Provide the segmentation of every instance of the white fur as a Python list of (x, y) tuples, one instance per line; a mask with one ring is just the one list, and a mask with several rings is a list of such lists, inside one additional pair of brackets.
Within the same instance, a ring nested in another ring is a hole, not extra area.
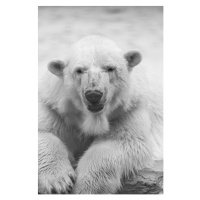
[(90, 114), (89, 112), (85, 117), (86, 117), (81, 127), (83, 131), (87, 136), (87, 134), (90, 135), (99, 135), (107, 133), (109, 130), (109, 123), (107, 117), (106, 118), (104, 114), (98, 114), (98, 116)]
[[(74, 193), (114, 193), (121, 187), (120, 178), (141, 169), (152, 165), (154, 160), (162, 159), (162, 86), (158, 89), (158, 84), (149, 82), (145, 74), (145, 68), (141, 66), (136, 66), (131, 70), (120, 49), (111, 41), (102, 37), (96, 36), (90, 36), (83, 39), (73, 45), (63, 73), (63, 77), (58, 77), (48, 71), (40, 82), (39, 95), (39, 186), (39, 191), (43, 193), (51, 193), (53, 188), (58, 193), (63, 192), (63, 187), (67, 188), (65, 193), (68, 193), (71, 183), (69, 176), (77, 177), (73, 190)], [(91, 113), (87, 108), (84, 93), (87, 89), (92, 87), (92, 82), (96, 89), (103, 91), (105, 100), (105, 105), (103, 110), (98, 113)], [(110, 73), (106, 72), (101, 68), (109, 65), (115, 66), (117, 71)], [(77, 67), (83, 67), (87, 68), (87, 72), (79, 75), (74, 72)], [(77, 166), (74, 173), (71, 165)], [(45, 171), (42, 163), (45, 163)]]

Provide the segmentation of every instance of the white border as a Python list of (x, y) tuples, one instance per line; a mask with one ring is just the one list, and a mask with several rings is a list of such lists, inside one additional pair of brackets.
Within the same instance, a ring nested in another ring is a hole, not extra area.
[[(37, 136), (35, 132), (37, 128), (37, 67), (38, 63), (37, 58), (38, 47), (37, 42), (37, 6), (48, 5), (82, 5), (81, 1), (37, 1), (19, 1), (4, 1), (1, 5), (0, 20), (1, 18), (1, 76), (0, 80), (1, 90), (1, 143), (0, 147), (1, 157), (1, 193), (2, 199), (12, 199), (18, 198), (22, 199), (67, 198), (84, 198), (81, 196), (44, 196), (37, 196), (37, 154)], [(199, 39), (200, 33), (198, 27), (200, 17), (198, 1), (153, 1), (150, 0), (146, 1), (139, 1), (112, 1), (114, 2), (102, 1), (96, 4), (103, 5), (115, 5), (160, 6), (164, 5), (164, 103), (164, 124), (165, 138), (164, 142), (165, 146), (164, 191), (164, 195), (149, 195), (145, 196), (141, 195), (117, 195), (109, 198), (164, 199), (198, 199), (199, 179), (199, 143), (200, 139), (199, 120), (199, 104), (200, 100), (199, 95), (200, 88), (199, 55)], [(95, 3), (91, 1), (85, 1), (83, 5), (94, 5)], [(102, 196), (86, 196), (86, 198), (102, 198)], [(109, 197), (104, 195), (103, 198)]]

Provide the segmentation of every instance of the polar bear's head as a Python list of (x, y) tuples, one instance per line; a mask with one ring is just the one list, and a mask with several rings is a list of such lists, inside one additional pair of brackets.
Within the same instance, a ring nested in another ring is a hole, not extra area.
[(140, 63), (141, 59), (140, 53), (136, 51), (130, 51), (124, 54), (115, 43), (105, 38), (98, 36), (90, 36), (82, 39), (73, 45), (70, 52), (69, 58), (66, 64), (61, 61), (52, 61), (49, 65), (49, 70), (54, 74), (63, 80), (64, 85), (66, 89), (67, 101), (71, 101), (75, 107), (77, 109), (83, 113), (82, 123), (80, 128), (87, 134), (103, 134), (109, 130), (109, 117), (114, 111), (120, 107), (124, 109), (128, 109), (130, 99), (129, 82), (129, 73), (133, 67)]

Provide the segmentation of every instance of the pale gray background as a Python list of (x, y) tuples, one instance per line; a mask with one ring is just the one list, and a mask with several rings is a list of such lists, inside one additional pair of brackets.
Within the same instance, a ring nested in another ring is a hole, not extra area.
[(124, 50), (135, 49), (140, 50), (143, 56), (143, 60), (142, 64), (146, 65), (150, 70), (150, 74), (153, 70), (159, 77), (159, 79), (162, 78), (163, 28), (163, 7), (152, 7), (147, 7), (38, 7), (38, 21), (39, 31), (38, 35), (39, 43), (39, 56), (38, 54), (39, 62), (39, 76), (41, 76), (46, 68), (48, 62), (54, 59), (63, 59), (66, 57), (67, 51), (71, 44), (84, 36), (92, 34), (101, 34), (113, 40)]

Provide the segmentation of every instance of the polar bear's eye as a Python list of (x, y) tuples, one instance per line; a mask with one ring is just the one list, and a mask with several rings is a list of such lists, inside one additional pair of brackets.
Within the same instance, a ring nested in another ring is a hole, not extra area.
[(80, 68), (79, 68), (74, 71), (78, 74), (82, 74), (83, 72), (84, 71)]
[(75, 74), (80, 75), (87, 72), (88, 68), (86, 67), (77, 67), (74, 72)]
[(116, 69), (114, 67), (110, 66), (107, 67), (107, 72), (112, 72)]

